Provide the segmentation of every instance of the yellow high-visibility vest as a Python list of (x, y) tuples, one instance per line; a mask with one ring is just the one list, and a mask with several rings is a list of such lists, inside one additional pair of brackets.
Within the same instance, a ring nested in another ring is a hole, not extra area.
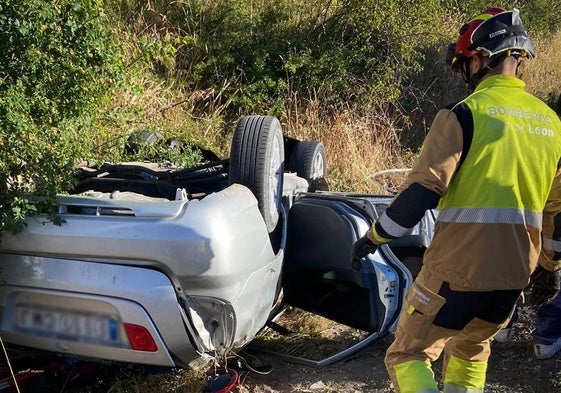
[(541, 215), (557, 169), (561, 155), (561, 122), (555, 112), (540, 100), (525, 91), (525, 83), (517, 78), (504, 75), (495, 75), (487, 78), (480, 83), (472, 94), (458, 104), (464, 103), (471, 111), (473, 118), (473, 136), (470, 148), (459, 170), (454, 174), (447, 192), (441, 199), (439, 205), (439, 220), (453, 222), (498, 223), (502, 222), (523, 224), (541, 228)]

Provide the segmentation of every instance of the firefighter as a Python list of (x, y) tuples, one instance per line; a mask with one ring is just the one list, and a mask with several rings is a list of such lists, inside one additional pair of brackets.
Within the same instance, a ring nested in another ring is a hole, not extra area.
[[(553, 238), (542, 237), (542, 249), (536, 270), (532, 274), (527, 291), (527, 302), (531, 305), (539, 305), (536, 311), (532, 335), (534, 351), (534, 356), (538, 359), (549, 359), (561, 350), (561, 271), (557, 267), (561, 265), (561, 214), (557, 213), (549, 222), (543, 222), (544, 233), (553, 233)], [(513, 325), (518, 319), (514, 316), (506, 327), (501, 330), (494, 338), (498, 342), (507, 342), (511, 340), (513, 335)], [(550, 218), (551, 214), (544, 216)], [(552, 224), (553, 228), (547, 229)]]
[(538, 359), (549, 359), (558, 353), (561, 349), (561, 291), (558, 291), (551, 301), (540, 306), (536, 312), (535, 323), (535, 327), (532, 333), (534, 356)]
[[(443, 356), (443, 392), (483, 392), (491, 339), (507, 323), (517, 301), (536, 266), (541, 247), (542, 223), (551, 221), (561, 202), (561, 189), (551, 186), (561, 181), (561, 121), (545, 103), (525, 91), (525, 83), (516, 76), (521, 60), (535, 57), (533, 46), (516, 9), (489, 8), (462, 26), (449, 58), (452, 70), (462, 75), (470, 94), (460, 102), (437, 112), (416, 162), (392, 203), (353, 248), (353, 267), (380, 245), (403, 235), (420, 220), (426, 210), (437, 208), (438, 216), (432, 241), (425, 253), (422, 269), (408, 290), (392, 344), (387, 350), (385, 364), (397, 393), (439, 392), (430, 363)], [(544, 232), (544, 238), (553, 235)]]
[[(561, 213), (558, 213), (560, 206), (550, 205), (551, 213), (544, 216), (548, 218), (543, 224), (544, 230), (542, 239), (543, 247), (538, 266), (532, 275), (528, 291), (529, 303), (533, 305), (541, 305), (536, 311), (534, 322), (535, 327), (532, 333), (534, 356), (538, 359), (547, 359), (553, 357), (561, 348), (561, 269), (558, 268), (561, 264)], [(557, 115), (561, 113), (560, 107), (561, 99), (557, 103)], [(553, 193), (561, 193), (561, 191), (553, 189)], [(554, 187), (561, 187), (557, 182)]]

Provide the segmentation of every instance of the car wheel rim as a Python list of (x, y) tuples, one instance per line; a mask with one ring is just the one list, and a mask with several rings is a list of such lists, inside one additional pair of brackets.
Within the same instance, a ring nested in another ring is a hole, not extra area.
[(272, 215), (276, 214), (277, 210), (278, 188), (282, 176), (281, 169), (281, 156), (280, 143), (279, 139), (275, 137), (272, 142), (273, 142), (271, 158), (270, 162), (269, 175), (269, 179), (270, 195), (272, 196), (269, 201), (269, 210)]
[(312, 167), (312, 179), (316, 179), (322, 177), (324, 177), (324, 167), (325, 169), (324, 160), (322, 154), (318, 154), (314, 157)]

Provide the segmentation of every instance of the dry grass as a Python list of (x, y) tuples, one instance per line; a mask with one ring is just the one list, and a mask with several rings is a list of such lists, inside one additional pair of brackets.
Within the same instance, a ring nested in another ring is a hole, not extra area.
[(334, 187), (339, 190), (361, 192), (385, 192), (369, 178), (371, 174), (383, 169), (407, 167), (411, 164), (401, 150), (399, 140), (399, 130), (396, 120), (383, 111), (367, 116), (357, 116), (351, 111), (341, 113), (336, 118), (330, 135), (331, 139), (325, 142), (327, 151), (332, 152), (329, 160), (332, 169), (332, 173), (339, 181), (334, 183)]
[(198, 393), (203, 392), (208, 383), (207, 372), (188, 370), (178, 370), (166, 371), (162, 373), (138, 370), (129, 372), (123, 371), (120, 372), (108, 391), (112, 393), (126, 393), (163, 392), (186, 393)]
[(536, 58), (529, 60), (524, 60), (520, 68), (520, 78), (526, 82), (527, 90), (546, 102), (551, 96), (557, 98), (561, 92), (561, 68), (559, 65), (561, 61), (561, 30), (550, 36), (534, 36), (532, 40), (536, 55)]
[[(178, 89), (171, 83), (167, 81), (156, 81), (150, 78), (143, 78), (136, 81), (138, 88), (142, 89), (142, 94), (138, 95), (131, 91), (123, 90), (112, 102), (110, 110), (116, 113), (121, 111), (126, 120), (116, 131), (128, 134), (143, 129), (148, 129), (161, 132), (166, 136), (180, 137), (197, 143), (205, 147), (215, 147), (217, 154), (226, 154), (229, 152), (219, 149), (224, 145), (222, 140), (223, 136), (218, 132), (223, 126), (220, 114), (221, 110), (215, 107), (212, 111), (202, 112), (196, 109), (201, 106), (211, 107), (217, 93), (209, 91), (200, 91), (188, 92), (183, 89)], [(194, 113), (201, 113), (199, 116)]]
[(274, 330), (269, 330), (255, 342), (257, 346), (277, 353), (318, 361), (334, 354), (346, 348), (359, 341), (366, 336), (367, 332), (351, 328), (314, 314), (295, 308), (289, 308), (277, 319), (277, 323), (292, 333), (288, 335), (279, 333)]
[(398, 167), (407, 167), (411, 165), (411, 155), (404, 154), (400, 147), (398, 119), (388, 111), (381, 109), (371, 114), (365, 115), (349, 108), (340, 110), (333, 115), (324, 115), (321, 106), (318, 102), (313, 101), (308, 103), (301, 112), (295, 111), (289, 112), (283, 122), (287, 134), (298, 139), (319, 140), (324, 143), (327, 153), (329, 180), (331, 189), (337, 191), (370, 192), (384, 192), (382, 188), (370, 179), (370, 174), (379, 170)]
[(547, 100), (549, 96), (558, 97), (561, 92), (561, 30), (551, 37), (536, 37), (533, 41), (536, 54), (536, 58), (525, 62), (521, 69), (521, 77), (526, 82), (528, 91), (542, 99)]

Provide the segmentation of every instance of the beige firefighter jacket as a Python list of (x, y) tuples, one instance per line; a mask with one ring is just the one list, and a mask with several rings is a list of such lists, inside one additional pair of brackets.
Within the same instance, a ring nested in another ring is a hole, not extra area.
[[(438, 112), (424, 142), (422, 150), (408, 177), (391, 205), (373, 227), (370, 236), (377, 243), (402, 236), (414, 224), (426, 209), (437, 207), (438, 216), (433, 239), (424, 257), (424, 265), (418, 279), (425, 282), (439, 279), (449, 282), (451, 289), (480, 291), (524, 288), (528, 283), (531, 272), (536, 266), (542, 245), (542, 226), (544, 238), (558, 241), (554, 237), (554, 217), (561, 209), (561, 173), (558, 168), (561, 157), (561, 123), (553, 110), (525, 90), (525, 84), (517, 78), (503, 75), (494, 75), (483, 80), (472, 94), (450, 109), (443, 109)], [(551, 260), (552, 254), (541, 259), (548, 271), (558, 267)]]

